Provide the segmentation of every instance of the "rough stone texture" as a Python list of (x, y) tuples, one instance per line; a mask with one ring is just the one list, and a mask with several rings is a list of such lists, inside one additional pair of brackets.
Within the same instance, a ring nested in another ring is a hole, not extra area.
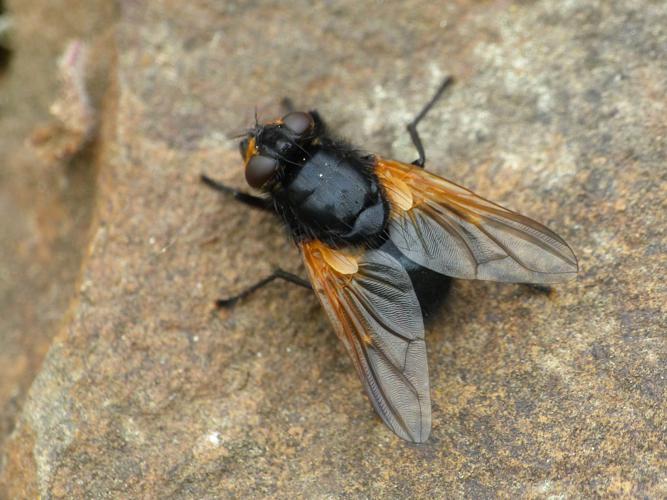
[[(94, 145), (83, 151), (67, 166), (42, 163), (34, 149), (25, 145), (35, 129), (51, 123), (48, 110), (57, 93), (56, 60), (70, 38), (95, 34), (100, 42), (112, 35), (109, 24), (116, 9), (110, 2), (96, 1), (73, 5), (72, 1), (17, 0), (1, 4), (8, 9), (0, 24), (6, 25), (5, 20), (11, 18), (11, 29), (0, 39), (12, 49), (10, 64), (0, 75), (0, 205), (0, 450), (15, 426), (17, 415), (24, 403), (28, 389), (38, 371), (71, 299), (76, 291), (75, 282), (81, 266), (81, 257), (86, 248), (94, 198), (96, 169)], [(107, 63), (90, 65), (90, 90), (97, 104), (109, 72)], [(0, 471), (5, 459), (0, 458)]]
[[(8, 160), (2, 167), (2, 259), (2, 343), (0, 497), (93, 498), (264, 496), (440, 497), (445, 496), (667, 496), (666, 404), (667, 242), (667, 8), (662, 1), (540, 1), (367, 3), (253, 2), (245, 6), (209, 0), (121, 1), (113, 40), (100, 34), (115, 16), (112, 2), (21, 1), (9, 6), (16, 13), (15, 60), (3, 83), (2, 141)], [(581, 276), (548, 298), (515, 285), (458, 281), (428, 334), (434, 425), (431, 441), (422, 447), (406, 444), (387, 431), (372, 411), (313, 294), (278, 283), (223, 313), (212, 309), (213, 298), (239, 288), (278, 265), (302, 274), (299, 256), (272, 219), (201, 188), (196, 178), (201, 170), (242, 187), (237, 145), (225, 137), (249, 125), (255, 105), (264, 119), (273, 117), (284, 94), (303, 106), (316, 106), (341, 133), (371, 150), (410, 162), (415, 154), (402, 127), (448, 72), (457, 76), (458, 85), (422, 126), (430, 168), (488, 197), (549, 224), (571, 243), (580, 258)], [(72, 165), (39, 169), (22, 143), (55, 96), (55, 59), (70, 32), (116, 51), (105, 60), (109, 78), (98, 142)]]

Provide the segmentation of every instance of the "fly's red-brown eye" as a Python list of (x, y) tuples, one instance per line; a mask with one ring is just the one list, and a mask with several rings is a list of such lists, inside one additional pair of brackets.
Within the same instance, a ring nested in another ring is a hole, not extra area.
[(278, 163), (275, 159), (260, 155), (254, 155), (248, 162), (245, 172), (246, 181), (252, 188), (260, 189), (273, 175), (277, 169)]
[(308, 113), (304, 112), (291, 112), (284, 117), (282, 121), (285, 126), (296, 135), (302, 135), (308, 131), (313, 129), (314, 123), (312, 116)]

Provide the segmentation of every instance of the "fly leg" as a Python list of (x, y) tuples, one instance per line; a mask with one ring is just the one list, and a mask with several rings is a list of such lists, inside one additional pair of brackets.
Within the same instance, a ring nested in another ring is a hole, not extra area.
[(273, 205), (270, 200), (248, 194), (214, 180), (203, 174), (202, 174), (200, 178), (205, 185), (215, 190), (223, 193), (232, 195), (236, 200), (251, 207), (274, 213), (275, 211)]
[(549, 296), (553, 292), (553, 288), (549, 286), (540, 284), (526, 283), (522, 283), (522, 285), (526, 287), (533, 292), (538, 293), (540, 293)]
[[(318, 111), (313, 109), (314, 110), (309, 110), (309, 113), (312, 117), (315, 123), (315, 128), (316, 134), (321, 134), (326, 133), (327, 126)], [(297, 111), (293, 101), (288, 97), (284, 97), (281, 101), (281, 107), (286, 115), (287, 114), (296, 111)]]
[(274, 272), (237, 294), (227, 298), (217, 300), (215, 305), (219, 308), (224, 308), (232, 306), (238, 301), (248, 296), (257, 290), (262, 288), (277, 279), (280, 279), (312, 290), (310, 283), (306, 280), (296, 275), (278, 268)]
[(315, 134), (327, 134), (327, 126), (326, 124), (317, 110), (310, 110), (309, 112), (313, 119), (315, 124)]
[[(298, 276), (278, 268), (273, 273), (235, 295), (224, 299), (218, 299), (215, 305), (219, 308), (229, 307), (259, 289), (267, 285), (276, 279), (281, 279), (312, 290), (310, 283), (306, 280)], [(276, 213), (270, 200), (245, 193), (225, 185), (202, 174), (201, 179), (204, 184), (215, 190), (226, 194), (230, 194), (238, 201), (251, 207)]]
[(282, 109), (285, 114), (290, 113), (296, 111), (296, 109), (294, 103), (292, 99), (288, 97), (285, 97), (281, 100), (280, 104)]
[(406, 128), (417, 151), (419, 158), (412, 163), (412, 164), (422, 168), (424, 167), (426, 161), (424, 148), (417, 130), (417, 126), (435, 104), (442, 96), (445, 91), (454, 81), (452, 77), (448, 76), (444, 80), (433, 96), (418, 114), (411, 123), (408, 124)]

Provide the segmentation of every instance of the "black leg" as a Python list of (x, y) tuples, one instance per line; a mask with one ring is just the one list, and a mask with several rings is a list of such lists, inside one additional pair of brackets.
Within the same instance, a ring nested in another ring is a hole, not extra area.
[(294, 103), (291, 98), (287, 97), (284, 97), (281, 101), (281, 107), (282, 107), (285, 114), (290, 113), (296, 110)]
[(203, 173), (200, 178), (203, 183), (214, 190), (227, 194), (231, 194), (236, 200), (249, 206), (271, 212), (274, 212), (274, 208), (270, 200), (245, 193), (225, 185), (206, 176)]
[(550, 295), (553, 290), (551, 286), (539, 284), (525, 283), (523, 285), (529, 288), (531, 291), (544, 294), (546, 295)]
[(406, 126), (414, 145), (417, 150), (419, 158), (413, 162), (413, 164), (423, 168), (426, 160), (424, 148), (417, 131), (417, 126), (433, 106), (441, 97), (446, 89), (453, 83), (453, 78), (449, 76), (445, 78), (445, 79), (429, 102), (428, 102), (411, 123)]
[(232, 306), (239, 300), (244, 298), (259, 289), (270, 283), (276, 279), (282, 279), (288, 282), (310, 289), (312, 288), (309, 282), (298, 276), (278, 268), (273, 273), (247, 288), (241, 292), (233, 296), (215, 301), (218, 308), (223, 308)]
[(313, 109), (309, 111), (315, 123), (315, 130), (316, 134), (323, 134), (327, 133), (327, 125), (322, 118), (319, 112)]
[[(327, 128), (326, 124), (317, 110), (313, 109), (309, 111), (315, 123), (315, 130), (317, 134), (321, 134), (326, 133)], [(292, 99), (288, 97), (284, 97), (280, 103), (283, 110), (286, 114), (293, 112), (297, 110)]]

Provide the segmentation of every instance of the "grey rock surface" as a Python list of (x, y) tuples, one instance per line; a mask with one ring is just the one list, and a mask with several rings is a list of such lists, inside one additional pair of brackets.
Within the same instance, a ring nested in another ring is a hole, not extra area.
[[(667, 496), (666, 402), (667, 248), (667, 5), (658, 1), (478, 2), (302, 2), (126, 1), (90, 3), (48, 2), (56, 16), (42, 0), (9, 3), (15, 14), (15, 61), (0, 85), (13, 91), (5, 101), (22, 125), (14, 129), (5, 110), (0, 118), (7, 161), (1, 168), (0, 202), (10, 215), (1, 230), (2, 307), (0, 409), (0, 497), (86, 498), (349, 497)], [(552, 227), (571, 244), (580, 258), (581, 275), (546, 297), (516, 285), (457, 281), (442, 311), (427, 333), (434, 419), (432, 437), (426, 445), (413, 446), (394, 437), (374, 414), (313, 293), (281, 283), (261, 291), (229, 311), (216, 312), (212, 302), (280, 266), (303, 275), (300, 256), (275, 221), (204, 189), (197, 180), (201, 171), (240, 187), (244, 185), (237, 145), (226, 137), (251, 125), (255, 106), (262, 120), (278, 116), (280, 98), (290, 95), (299, 107), (316, 107), (341, 134), (373, 152), (410, 162), (415, 155), (403, 127), (448, 73), (458, 84), (421, 126), (430, 169)], [(93, 49), (91, 84), (101, 125), (95, 142), (68, 164), (40, 167), (23, 142), (45, 119), (57, 87), (54, 75), (39, 81), (36, 72), (49, 73), (69, 35), (87, 38)], [(35, 261), (35, 240), (43, 241), (43, 260)]]

